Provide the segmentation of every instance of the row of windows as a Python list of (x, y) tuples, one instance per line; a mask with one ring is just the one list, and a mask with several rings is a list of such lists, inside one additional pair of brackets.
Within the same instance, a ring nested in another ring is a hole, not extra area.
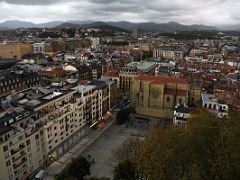
[[(20, 81), (21, 83), (22, 81), (23, 80), (19, 80), (18, 78), (16, 79), (7, 80), (3, 81), (0, 81), (0, 86), (9, 85), (13, 84)], [(31, 82), (38, 81), (38, 78), (33, 78), (25, 80), (27, 83)]]

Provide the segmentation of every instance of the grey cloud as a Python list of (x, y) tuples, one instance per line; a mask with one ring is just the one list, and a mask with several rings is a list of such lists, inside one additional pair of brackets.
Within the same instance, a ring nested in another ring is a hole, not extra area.
[[(231, 24), (232, 23), (240, 23), (240, 16), (239, 12), (240, 4), (239, 0), (0, 0), (0, 21), (11, 18), (17, 18), (25, 20), (43, 21), (60, 20), (103, 20), (101, 21), (107, 20), (116, 21), (120, 20), (141, 21), (153, 21), (157, 22), (176, 21), (187, 24), (195, 23), (199, 23), (212, 25), (216, 24), (225, 23)], [(14, 9), (21, 7), (21, 11), (14, 11)], [(45, 8), (42, 8), (43, 4)]]
[(5, 2), (11, 4), (27, 5), (46, 5), (60, 3), (64, 1), (62, 0), (0, 0), (0, 2)]

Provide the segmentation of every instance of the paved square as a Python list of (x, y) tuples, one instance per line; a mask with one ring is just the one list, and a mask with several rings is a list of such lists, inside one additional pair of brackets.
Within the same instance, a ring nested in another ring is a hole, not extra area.
[(116, 162), (115, 162), (113, 158), (112, 151), (120, 145), (126, 140), (129, 138), (139, 136), (144, 136), (145, 132), (143, 129), (139, 129), (134, 127), (126, 127), (126, 125), (118, 125), (114, 124), (106, 131), (92, 144), (81, 154), (86, 157), (92, 156), (90, 157), (94, 159), (94, 163), (91, 168), (91, 176), (94, 177), (108, 177), (112, 179), (113, 177), (113, 168)]

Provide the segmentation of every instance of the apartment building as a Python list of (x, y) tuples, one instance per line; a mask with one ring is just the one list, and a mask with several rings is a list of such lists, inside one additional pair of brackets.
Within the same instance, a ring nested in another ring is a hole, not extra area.
[(28, 44), (19, 44), (21, 43), (17, 44), (18, 43), (14, 44), (0, 44), (0, 56), (1, 58), (14, 59), (21, 59), (23, 55), (32, 53), (33, 51), (32, 45)]
[(44, 143), (42, 137), (43, 131), (39, 130), (40, 124), (34, 120), (38, 118), (40, 114), (31, 112), (23, 108), (17, 108), (10, 113), (1, 118), (0, 123), (0, 165), (0, 179), (6, 180), (19, 179), (24, 179), (31, 174), (31, 172), (39, 168), (44, 162), (44, 151), (43, 147)]
[(204, 108), (204, 109), (218, 118), (224, 118), (228, 117), (228, 109), (229, 109), (228, 105), (224, 103), (224, 102), (219, 99), (213, 94), (202, 93), (201, 96), (202, 108)]
[(45, 42), (41, 42), (43, 43), (33, 43), (32, 47), (33, 45), (33, 52), (36, 53), (40, 53), (45, 54)]
[[(8, 180), (15, 179), (24, 179), (32, 175), (36, 172), (48, 165), (60, 157), (76, 144), (96, 125), (105, 118), (111, 106), (110, 89), (111, 85), (104, 80), (100, 81), (97, 80), (88, 85), (79, 85), (71, 89), (62, 88), (57, 89), (38, 87), (29, 88), (14, 96), (10, 95), (6, 99), (8, 106), (2, 111), (0, 119), (0, 179)], [(12, 103), (19, 108), (13, 108)]]
[(157, 67), (156, 63), (152, 62), (149, 62), (143, 61), (141, 62), (133, 62), (129, 63), (126, 65), (120, 68), (119, 73), (119, 80), (120, 90), (124, 93), (130, 93), (131, 86), (133, 79), (134, 78), (141, 74), (154, 75)]
[(177, 104), (175, 107), (174, 111), (173, 124), (181, 127), (186, 127), (187, 125), (187, 121), (190, 117), (190, 114), (188, 106), (185, 104)]
[(184, 57), (184, 52), (180, 50), (172, 50), (158, 49), (154, 49), (153, 54), (153, 55), (155, 59), (163, 57), (164, 58), (174, 60), (183, 59)]
[(43, 79), (35, 72), (23, 72), (25, 71), (20, 69), (18, 70), (14, 70), (10, 69), (12, 70), (7, 70), (0, 72), (0, 97), (2, 97), (13, 93), (13, 91), (20, 91), (33, 86), (40, 85), (44, 85), (48, 84), (48, 81)]

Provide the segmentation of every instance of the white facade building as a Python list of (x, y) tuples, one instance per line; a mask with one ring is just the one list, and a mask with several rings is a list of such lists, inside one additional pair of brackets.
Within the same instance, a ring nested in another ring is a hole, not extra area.
[(33, 52), (36, 53), (40, 53), (45, 54), (45, 42), (41, 42), (43, 43), (34, 43), (33, 46)]
[(228, 109), (229, 109), (227, 104), (221, 103), (217, 97), (213, 94), (208, 94), (204, 93), (201, 95), (202, 103), (202, 108), (203, 108), (217, 116), (219, 118), (223, 118), (228, 116)]
[(189, 109), (187, 105), (185, 104), (177, 104), (175, 107), (174, 112), (173, 123), (174, 125), (186, 127), (188, 118), (190, 117)]
[(100, 38), (91, 38), (92, 45), (90, 46), (94, 49), (97, 49), (99, 47), (100, 43)]
[(153, 56), (155, 59), (163, 57), (167, 59), (177, 60), (178, 59), (183, 59), (184, 55), (184, 52), (183, 51), (175, 50), (168, 50), (158, 49), (154, 49), (153, 52)]

